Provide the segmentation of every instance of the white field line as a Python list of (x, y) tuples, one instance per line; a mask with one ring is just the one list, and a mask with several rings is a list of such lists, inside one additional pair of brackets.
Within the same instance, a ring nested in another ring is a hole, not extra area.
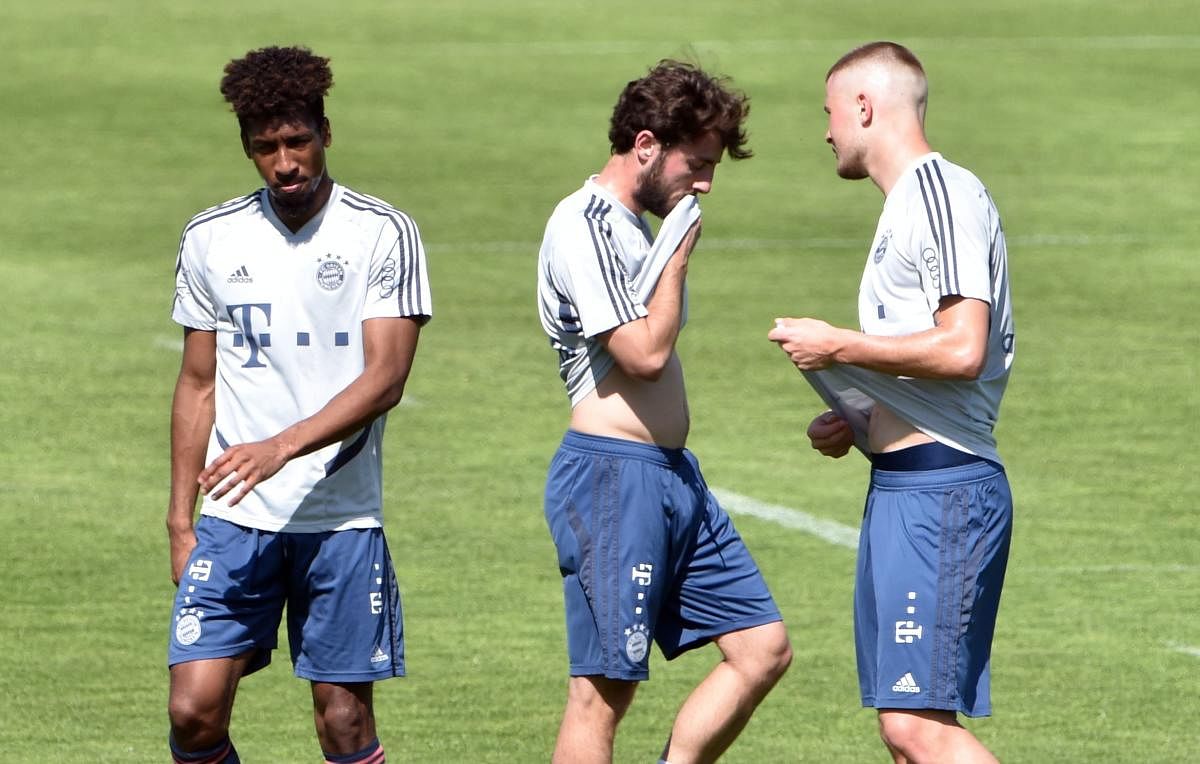
[[(703, 244), (706, 249), (729, 251), (763, 251), (829, 249), (866, 249), (871, 242), (862, 238), (845, 238), (823, 237), (779, 239), (757, 238), (724, 238), (704, 237)], [(1036, 234), (1007, 236), (1009, 247), (1070, 247), (1137, 244), (1150, 241), (1151, 237), (1142, 235)], [(431, 252), (486, 254), (536, 253), (541, 243), (532, 241), (475, 241), (448, 243), (428, 243), (425, 248)]]
[(1166, 645), (1170, 650), (1195, 657), (1200, 659), (1200, 647), (1186, 645), (1174, 642), (1167, 642)]
[(774, 522), (785, 527), (808, 533), (832, 544), (852, 549), (858, 548), (859, 529), (830, 520), (817, 517), (796, 509), (770, 504), (720, 488), (710, 488), (713, 494), (727, 511), (736, 514), (747, 515)]
[[(931, 50), (972, 51), (1101, 50), (1105, 51), (1186, 50), (1200, 49), (1200, 35), (1108, 35), (1104, 36), (1060, 36), (905, 38), (905, 45), (919, 52)], [(638, 54), (661, 49), (661, 41), (646, 40), (501, 41), (437, 41), (405, 45), (398, 49), (399, 55), (480, 56), (515, 55), (522, 57), (537, 56), (622, 55)], [(745, 40), (696, 40), (678, 46), (691, 51), (713, 50), (758, 53), (790, 53), (808, 51), (840, 52), (859, 44), (862, 40), (810, 39), (749, 39)]]

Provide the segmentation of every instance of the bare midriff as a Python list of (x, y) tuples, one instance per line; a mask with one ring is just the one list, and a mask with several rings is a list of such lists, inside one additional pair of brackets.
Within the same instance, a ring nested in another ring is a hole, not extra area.
[(681, 364), (677, 355), (673, 352), (658, 380), (652, 382), (631, 378), (616, 365), (589, 395), (579, 402), (572, 410), (571, 429), (587, 434), (604, 436), (651, 444), (666, 448), (683, 448), (691, 425)]
[(868, 435), (869, 447), (872, 453), (886, 453), (934, 441), (931, 437), (921, 431), (886, 407), (876, 403), (871, 412)]

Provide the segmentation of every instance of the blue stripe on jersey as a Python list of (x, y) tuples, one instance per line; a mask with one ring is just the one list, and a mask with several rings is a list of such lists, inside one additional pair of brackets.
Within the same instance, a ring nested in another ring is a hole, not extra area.
[[(948, 293), (946, 288), (948, 279), (944, 274), (948, 269), (948, 265), (944, 243), (941, 211), (936, 198), (932, 197), (933, 192), (931, 176), (928, 189), (924, 173), (928, 174), (928, 166), (924, 165), (916, 170), (931, 232), (937, 245), (942, 262), (941, 267), (943, 274), (939, 284), (939, 293), (944, 296)], [(937, 211), (937, 221), (934, 220), (934, 210), (935, 206)]]
[[(949, 235), (950, 269), (947, 273), (947, 286), (953, 294), (961, 294), (961, 288), (957, 266), (956, 238), (955, 234), (949, 193), (937, 160), (933, 160), (932, 164), (938, 179), (944, 201), (948, 231)], [(952, 277), (953, 284), (948, 283)]]
[(378, 215), (390, 221), (398, 234), (400, 277), (403, 286), (397, 288), (396, 294), (400, 312), (405, 315), (430, 315), (422, 303), (420, 261), (417, 255), (415, 243), (417, 240), (416, 225), (408, 215), (373, 197), (357, 193), (343, 187), (342, 203), (353, 209)]
[(218, 429), (214, 428), (214, 433), (217, 440), (219, 446), (223, 449), (228, 449), (230, 446), (228, 442)]
[(362, 451), (365, 446), (374, 425), (373, 421), (365, 427), (358, 437), (345, 448), (338, 452), (335, 457), (325, 464), (325, 473), (326, 477), (330, 476), (343, 467)]
[(260, 201), (260, 190), (247, 195), (231, 200), (205, 210), (192, 217), (182, 232), (178, 252), (175, 272), (177, 276), (182, 266), (182, 255), (183, 243), (188, 233), (199, 226), (228, 215), (247, 209)]
[[(409, 216), (379, 199), (343, 188), (342, 201), (352, 208), (367, 211), (387, 217), (401, 234), (399, 238), (401, 273), (405, 288), (398, 288), (396, 294), (401, 313), (408, 315), (430, 315), (422, 304), (420, 263), (415, 244), (418, 240), (415, 224)], [(358, 207), (346, 201), (346, 197), (352, 198), (364, 206)], [(411, 278), (404, 277), (411, 274)]]
[(612, 208), (611, 204), (606, 205), (594, 194), (583, 214), (587, 221), (600, 270), (615, 313), (622, 323), (633, 321), (638, 317), (626, 290), (620, 288), (624, 278), (608, 235), (611, 229), (604, 218)]

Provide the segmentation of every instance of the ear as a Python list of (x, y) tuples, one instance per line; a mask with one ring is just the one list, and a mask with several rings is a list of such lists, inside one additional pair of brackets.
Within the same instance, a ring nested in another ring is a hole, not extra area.
[(661, 150), (661, 144), (652, 132), (648, 130), (640, 130), (635, 137), (633, 145), (633, 152), (639, 163), (644, 164), (648, 163), (653, 160), (656, 153)]
[(864, 93), (860, 93), (856, 98), (856, 106), (858, 110), (858, 120), (861, 127), (866, 127), (871, 124), (873, 117), (873, 106), (870, 97)]
[(332, 142), (332, 134), (330, 124), (327, 118), (324, 118), (321, 127), (321, 133), (324, 147), (328, 148)]

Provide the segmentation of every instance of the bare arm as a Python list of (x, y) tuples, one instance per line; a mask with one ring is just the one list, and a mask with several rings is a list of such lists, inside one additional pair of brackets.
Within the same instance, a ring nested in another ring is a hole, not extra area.
[(648, 316), (623, 324), (600, 336), (601, 341), (620, 368), (627, 376), (645, 381), (656, 381), (661, 375), (673, 353), (682, 318), (684, 288), (689, 257), (700, 235), (701, 224), (698, 220), (685, 236), (664, 268), (657, 285), (646, 306)]
[(195, 504), (199, 487), (197, 479), (203, 469), (207, 446), (215, 416), (215, 373), (216, 365), (215, 332), (190, 329), (184, 329), (184, 347), (180, 371), (173, 397), (171, 423), (171, 485), (166, 522), (170, 546), (172, 582), (178, 583), (184, 566), (196, 542), (193, 527)]
[(812, 370), (826, 368), (834, 363), (849, 364), (895, 375), (932, 379), (973, 380), (981, 373), (986, 360), (986, 345), (989, 329), (989, 305), (982, 300), (951, 296), (942, 299), (934, 316), (935, 327), (924, 331), (902, 336), (877, 336), (832, 326), (815, 318), (779, 319), (767, 338), (777, 342), (800, 370)]
[[(198, 475), (201, 490), (215, 499), (237, 489), (228, 503), (233, 506), (256, 485), (278, 472), (288, 461), (348, 437), (396, 405), (401, 399), (417, 346), (420, 324), (411, 318), (374, 318), (363, 322), (364, 371), (358, 377), (313, 415), (296, 423), (270, 438), (261, 441), (231, 446)], [(222, 483), (230, 474), (236, 472), (234, 478)]]

